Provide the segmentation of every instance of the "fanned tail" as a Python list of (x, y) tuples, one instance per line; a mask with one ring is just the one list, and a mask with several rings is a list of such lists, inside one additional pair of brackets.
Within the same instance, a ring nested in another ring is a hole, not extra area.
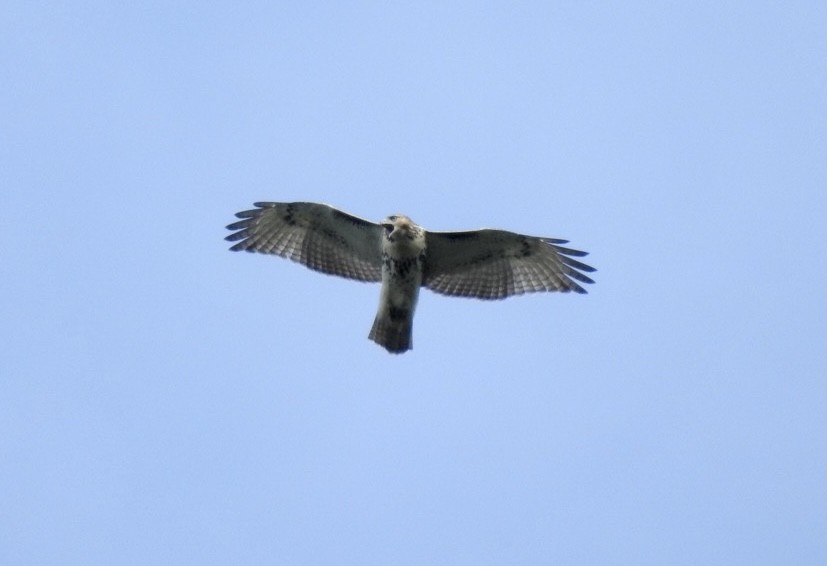
[[(368, 337), (391, 353), (400, 354), (412, 349), (412, 313), (409, 312), (405, 313), (396, 312), (388, 313), (379, 312), (376, 317)], [(395, 313), (398, 316), (390, 316)]]

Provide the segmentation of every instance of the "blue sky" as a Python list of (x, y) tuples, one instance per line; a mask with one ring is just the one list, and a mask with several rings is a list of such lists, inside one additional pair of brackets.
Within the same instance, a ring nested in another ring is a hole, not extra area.
[[(825, 560), (825, 10), (822, 2), (228, 3), (11, 2), (0, 9), (0, 248), (0, 317), (0, 562), (7, 564), (823, 564)], [(414, 351), (394, 357), (367, 340), (379, 287), (325, 276), (278, 258), (227, 252), (224, 226), (256, 200), (320, 200), (373, 220), (400, 211), (434, 231), (494, 227), (570, 240), (598, 270), (588, 296), (536, 294), (492, 303), (422, 293), (414, 328)]]

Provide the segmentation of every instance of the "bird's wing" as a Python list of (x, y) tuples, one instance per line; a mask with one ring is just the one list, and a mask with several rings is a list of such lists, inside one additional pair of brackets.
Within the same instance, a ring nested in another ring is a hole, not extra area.
[(299, 202), (289, 203), (256, 202), (256, 209), (240, 212), (235, 215), (241, 220), (227, 226), (233, 233), (225, 238), (229, 241), (238, 241), (230, 249), (279, 255), (321, 272), (363, 281), (381, 281), (381, 240), (382, 228), (377, 224), (351, 215), (324, 204)]
[(500, 230), (485, 229), (473, 231), (453, 232), (426, 232), (426, 255), (423, 286), (441, 294), (489, 299), (500, 299), (508, 296), (530, 292), (551, 291), (587, 293), (578, 283), (593, 283), (592, 279), (581, 272), (594, 272), (595, 269), (571, 258), (588, 255), (584, 252), (562, 247), (566, 240), (533, 237)]

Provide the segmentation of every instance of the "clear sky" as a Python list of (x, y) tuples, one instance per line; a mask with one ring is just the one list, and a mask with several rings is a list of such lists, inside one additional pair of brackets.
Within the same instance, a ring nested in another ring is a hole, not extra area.
[[(486, 564), (819, 565), (825, 562), (825, 12), (824, 2), (219, 2), (36, 2), (11, 0), (0, 13), (0, 564)], [(423, 293), (414, 326), (414, 351), (393, 357), (367, 339), (380, 287), (324, 276), (276, 257), (229, 253), (224, 226), (256, 200), (325, 202), (370, 219), (402, 211), (430, 230), (492, 227), (570, 240), (598, 270), (588, 295), (535, 294), (492, 303)]]

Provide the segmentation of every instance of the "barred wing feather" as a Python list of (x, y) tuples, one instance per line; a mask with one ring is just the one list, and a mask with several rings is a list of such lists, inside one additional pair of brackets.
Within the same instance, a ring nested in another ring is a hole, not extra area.
[(244, 251), (278, 255), (300, 263), (316, 271), (362, 281), (377, 282), (381, 280), (381, 245), (382, 229), (379, 225), (323, 204), (302, 202), (290, 203), (256, 202), (256, 209), (236, 213), (236, 217), (243, 219), (226, 227), (234, 232), (225, 239), (238, 242), (229, 249), (233, 251)]
[(572, 258), (586, 256), (588, 253), (560, 246), (567, 240), (534, 237), (501, 230), (484, 229), (474, 231), (452, 232), (427, 232), (427, 251), (423, 285), (437, 293), (486, 299), (500, 299), (513, 295), (534, 292), (568, 292), (587, 293), (579, 283), (590, 284), (594, 281), (582, 272), (594, 272), (595, 269)]

